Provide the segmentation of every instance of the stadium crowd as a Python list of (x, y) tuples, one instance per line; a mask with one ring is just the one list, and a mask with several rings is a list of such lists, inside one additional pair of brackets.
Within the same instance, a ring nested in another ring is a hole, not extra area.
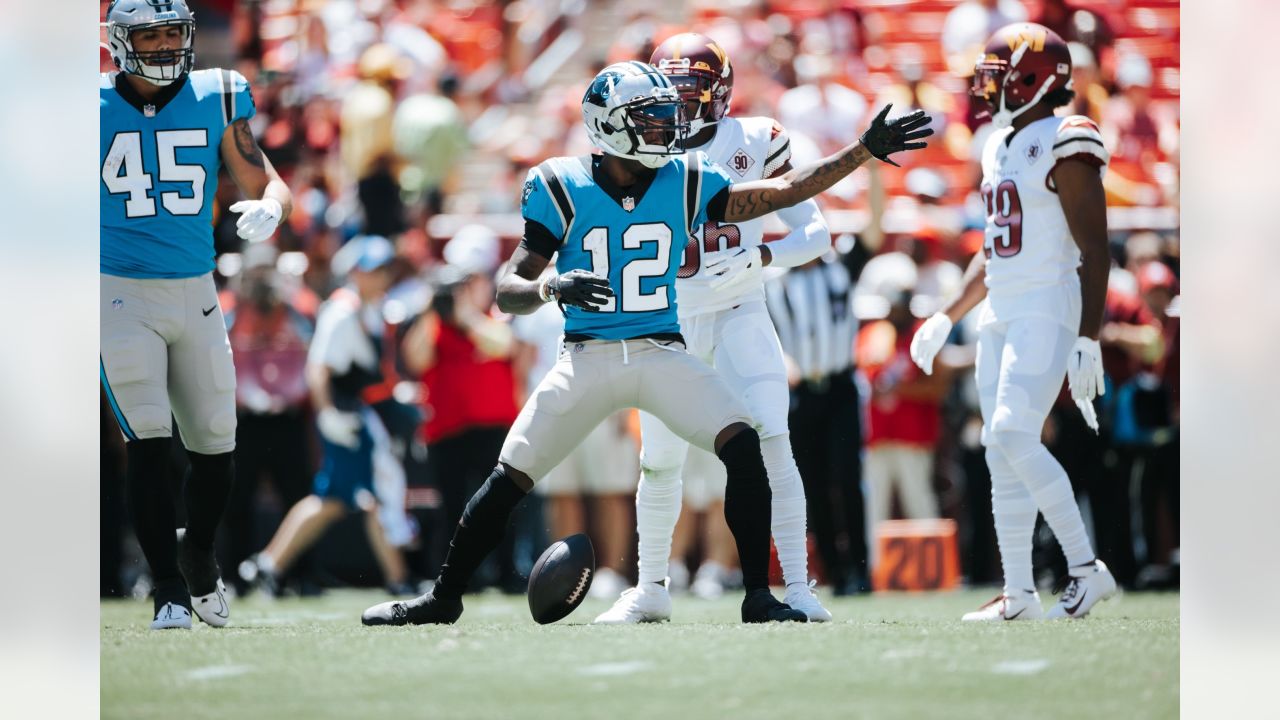
[[(1043, 431), (1046, 443), (1070, 473), (1100, 555), (1125, 587), (1152, 587), (1177, 582), (1179, 457), (1178, 6), (1176, 0), (832, 0), (600, 3), (565, 0), (212, 0), (191, 3), (201, 21), (197, 64), (233, 67), (249, 78), (257, 104), (252, 130), (296, 197), (294, 211), (271, 244), (243, 246), (227, 208), (235, 199), (231, 183), (221, 183), (215, 218), (218, 276), (238, 374), (237, 480), (218, 548), (223, 568), (249, 567), (238, 589), (255, 584), (255, 562), (289, 510), (309, 495), (321, 457), (304, 372), (319, 305), (356, 270), (383, 273), (381, 382), (364, 395), (385, 429), (374, 458), (379, 534), (408, 565), (401, 571), (370, 548), (365, 520), (337, 516), (322, 539), (298, 558), (275, 591), (313, 592), (334, 583), (383, 584), (395, 592), (436, 574), (465, 499), (482, 483), (523, 398), (553, 362), (562, 321), (553, 305), (513, 323), (493, 306), (494, 277), (520, 237), (519, 188), (527, 170), (546, 157), (589, 153), (579, 102), (587, 80), (610, 61), (648, 58), (657, 40), (692, 28), (725, 46), (736, 73), (732, 113), (776, 117), (787, 130), (798, 163), (830, 153), (881, 104), (928, 110), (939, 133), (926, 151), (852, 175), (819, 198), (834, 240), (829, 256), (790, 275), (837, 264), (852, 282), (845, 301), (854, 321), (834, 367), (808, 364), (779, 327), (792, 368), (793, 429), (808, 421), (810, 447), (794, 447), (810, 500), (814, 573), (840, 593), (866, 591), (875, 525), (889, 517), (952, 518), (959, 524), (962, 574), (974, 584), (999, 578), (973, 371), (973, 327), (960, 324), (932, 377), (919, 373), (906, 352), (913, 330), (960, 284), (961, 270), (983, 242), (978, 154), (987, 131), (966, 94), (977, 50), (992, 30), (1019, 18), (1040, 21), (1071, 42), (1076, 94), (1073, 110), (1099, 122), (1113, 158), (1105, 176), (1114, 262), (1102, 332), (1108, 391), (1100, 399), (1101, 433), (1089, 431), (1065, 391)], [(633, 416), (612, 418), (518, 510), (517, 531), (482, 580), (515, 591), (547, 539), (586, 529), (594, 536), (602, 570), (592, 591), (614, 596), (634, 574), (633, 501), (639, 433)], [(707, 559), (700, 574), (673, 562), (672, 581), (711, 595), (733, 580), (733, 549), (715, 500), (715, 464), (692, 459), (686, 473), (688, 499), (674, 548), (680, 560)], [(105, 401), (102, 423), (102, 594), (146, 592), (123, 508), (123, 444)], [(389, 238), (395, 254), (373, 265), (336, 262), (343, 247), (371, 236)], [(835, 471), (821, 462), (815, 413), (840, 420), (833, 443), (850, 451)], [(1048, 539), (1036, 566), (1061, 576), (1066, 562)], [(771, 279), (770, 294), (787, 292), (787, 275)]]

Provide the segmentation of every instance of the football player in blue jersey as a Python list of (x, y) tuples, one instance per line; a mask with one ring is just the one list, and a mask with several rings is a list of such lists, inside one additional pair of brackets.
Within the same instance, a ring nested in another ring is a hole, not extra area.
[[(461, 597), (475, 568), (501, 540), (511, 511), (526, 493), (602, 420), (619, 409), (634, 407), (652, 413), (683, 439), (717, 455), (726, 466), (725, 517), (738, 545), (746, 594), (740, 611), (743, 622), (807, 621), (806, 615), (777, 600), (768, 589), (771, 493), (757, 432), (745, 404), (713, 369), (686, 352), (677, 315), (675, 281), (682, 251), (690, 235), (707, 221), (740, 223), (814, 197), (873, 157), (889, 162), (890, 153), (925, 147), (928, 117), (921, 111), (889, 121), (886, 106), (857, 141), (828, 157), (770, 179), (735, 184), (701, 152), (684, 155), (688, 131), (683, 102), (669, 79), (651, 65), (633, 61), (609, 65), (594, 78), (583, 99), (583, 116), (589, 136), (603, 154), (576, 158), (551, 158), (530, 171), (523, 194), (524, 237), (499, 285), (498, 304), (507, 312), (524, 314), (557, 300), (566, 315), (564, 343), (558, 362), (534, 391), (509, 432), (492, 474), (469, 502), (458, 525), (437, 583), (430, 592), (410, 601), (381, 603), (364, 611), (365, 625), (453, 623), (463, 612)], [(555, 271), (543, 274), (555, 255)]]
[[(219, 169), (224, 165), (248, 199), (232, 205), (239, 236), (250, 243), (266, 240), (289, 214), (292, 196), (255, 141), (247, 123), (255, 111), (248, 83), (238, 72), (220, 69), (194, 70), (194, 17), (184, 0), (113, 0), (106, 13), (107, 45), (118, 71), (100, 76), (100, 329), (100, 378), (128, 447), (128, 495), (136, 533), (154, 579), (154, 629), (191, 627), (191, 610), (205, 623), (225, 626), (230, 611), (213, 549), (215, 530), (227, 503), (233, 475), (232, 457), (236, 432), (235, 375), (230, 347), (212, 276), (214, 265), (212, 211)], [(177, 541), (175, 511), (166, 469), (174, 417), (191, 463), (184, 490), (188, 523), (181, 543)]]

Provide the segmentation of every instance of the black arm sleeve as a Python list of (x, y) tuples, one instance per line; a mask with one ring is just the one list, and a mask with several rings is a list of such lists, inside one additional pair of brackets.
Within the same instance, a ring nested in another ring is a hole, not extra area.
[(707, 204), (707, 218), (709, 222), (723, 222), (725, 215), (727, 209), (728, 197), (731, 186), (726, 186), (715, 195)]
[(563, 240), (554, 235), (547, 227), (537, 221), (525, 218), (524, 234), (520, 244), (527, 250), (550, 260), (563, 242)]

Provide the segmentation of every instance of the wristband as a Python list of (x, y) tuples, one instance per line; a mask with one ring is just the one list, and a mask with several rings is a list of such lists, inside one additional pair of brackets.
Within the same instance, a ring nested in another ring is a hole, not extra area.
[(550, 288), (550, 283), (554, 276), (545, 279), (538, 285), (538, 298), (544, 303), (549, 303), (555, 298)]

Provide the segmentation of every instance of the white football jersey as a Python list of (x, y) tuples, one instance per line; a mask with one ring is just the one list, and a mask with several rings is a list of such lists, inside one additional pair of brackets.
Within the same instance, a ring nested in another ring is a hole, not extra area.
[(1085, 116), (1062, 117), (1055, 116), (1036, 121), (1014, 134), (1013, 128), (994, 131), (987, 140), (982, 157), (982, 192), (986, 215), (984, 250), (986, 257), (986, 285), (988, 289), (988, 319), (1003, 321), (1030, 315), (1054, 317), (1069, 325), (1078, 323), (1080, 300), (1078, 269), (1081, 258), (1053, 184), (1052, 172), (1058, 163), (1071, 159), (1089, 162), (1104, 171), (1109, 158), (1097, 126)]
[[(684, 317), (725, 309), (737, 305), (750, 298), (763, 299), (763, 279), (750, 283), (740, 283), (725, 291), (711, 290), (704, 268), (705, 253), (741, 246), (750, 248), (761, 245), (763, 240), (764, 219), (758, 218), (750, 221), (732, 224), (709, 222), (698, 228), (686, 244), (677, 277), (678, 314)], [(782, 127), (773, 119), (764, 117), (726, 117), (717, 122), (717, 131), (711, 143), (697, 149), (706, 153), (711, 160), (721, 166), (734, 182), (752, 181), (769, 177), (787, 162), (791, 155), (789, 139)]]

